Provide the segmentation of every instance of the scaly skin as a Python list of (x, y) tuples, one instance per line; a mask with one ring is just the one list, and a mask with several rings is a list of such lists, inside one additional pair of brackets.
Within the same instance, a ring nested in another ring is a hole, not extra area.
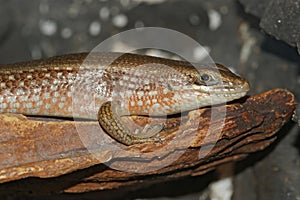
[(140, 138), (129, 133), (129, 132), (114, 113), (116, 110), (119, 116), (128, 115), (138, 115), (161, 116), (174, 114), (199, 108), (205, 106), (223, 103), (239, 98), (245, 95), (249, 89), (249, 85), (247, 81), (231, 72), (227, 68), (217, 64), (213, 67), (206, 65), (197, 66), (198, 70), (188, 62), (171, 60), (162, 58), (132, 54), (106, 53), (95, 53), (89, 54), (84, 53), (53, 57), (46, 59), (0, 66), (0, 112), (21, 113), (27, 115), (33, 115), (98, 119), (101, 125), (112, 137), (125, 144), (129, 145), (144, 142), (159, 141), (159, 138)]

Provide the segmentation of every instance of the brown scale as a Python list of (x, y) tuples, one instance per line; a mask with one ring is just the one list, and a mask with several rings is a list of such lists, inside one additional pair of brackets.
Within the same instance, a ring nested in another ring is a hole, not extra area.
[[(135, 106), (131, 107), (130, 101), (123, 109), (128, 109), (133, 113), (137, 115), (147, 114), (147, 110), (151, 110), (153, 103), (146, 105), (148, 99), (153, 100), (155, 98), (160, 105), (159, 109), (165, 110), (164, 105), (183, 105), (183, 109), (194, 109), (198, 108), (188, 105), (184, 105), (197, 100), (196, 98), (183, 101), (173, 99), (175, 93), (193, 93), (194, 88), (201, 88), (204, 82), (198, 81), (200, 75), (191, 64), (186, 62), (133, 54), (99, 53), (95, 53), (89, 54), (83, 53), (55, 57), (47, 59), (13, 64), (1, 66), (0, 71), (0, 83), (4, 84), (4, 88), (0, 88), (0, 104), (5, 103), (9, 104), (6, 109), (2, 109), (2, 112), (11, 112), (12, 103), (8, 102), (9, 96), (4, 94), (6, 90), (16, 95), (17, 102), (21, 105), (17, 112), (28, 115), (36, 114), (61, 117), (72, 117), (73, 113), (68, 109), (72, 102), (72, 97), (68, 97), (72, 86), (69, 81), (72, 76), (79, 75), (73, 86), (78, 93), (78, 98), (83, 99), (88, 92), (96, 92), (97, 85), (105, 82), (107, 86), (101, 89), (98, 95), (100, 99), (96, 99), (97, 102), (106, 102), (99, 108), (98, 119), (101, 125), (112, 137), (121, 142), (128, 145), (144, 142), (160, 142), (161, 138), (140, 138), (133, 136), (117, 117), (113, 116), (110, 100), (113, 90), (118, 89), (122, 92), (130, 89), (133, 93), (131, 100), (135, 101)], [(224, 102), (238, 98), (246, 94), (249, 87), (247, 81), (230, 72), (227, 68), (217, 64), (220, 73), (220, 77), (214, 70), (205, 69), (211, 73), (219, 77), (225, 84), (230, 82), (233, 83), (225, 87), (232, 87), (234, 92), (239, 91), (240, 95), (234, 95), (230, 96), (230, 90), (226, 91), (227, 96), (219, 100)], [(31, 113), (31, 109), (26, 108), (26, 103), (32, 103), (34, 108), (38, 103), (32, 98), (38, 95), (43, 102), (38, 113)], [(54, 97), (55, 91), (50, 90), (57, 79), (59, 97)], [(79, 113), (81, 118), (90, 117), (90, 110), (87, 109)], [(25, 91), (24, 95), (17, 96), (16, 92), (19, 88)], [(136, 95), (138, 90), (143, 91), (147, 96), (139, 97)], [(66, 98), (65, 106), (59, 108), (62, 97)], [(151, 97), (149, 92), (157, 90), (157, 95)], [(41, 93), (35, 94), (34, 88), (41, 88)], [(124, 81), (124, 86), (116, 84), (120, 80)], [(44, 98), (44, 93), (50, 93), (50, 98)], [(28, 97), (28, 102), (22, 102), (22, 97)], [(137, 106), (138, 101), (143, 101), (143, 106)], [(165, 95), (163, 90), (169, 87), (169, 91)], [(145, 79), (150, 81), (149, 85), (144, 84)], [(130, 84), (134, 85), (134, 89), (127, 88)], [(180, 89), (184, 84), (189, 89)], [(85, 74), (89, 75), (88, 80), (84, 79)], [(123, 80), (124, 76), (128, 76), (129, 80)], [(167, 66), (174, 70), (165, 69), (164, 66)], [(105, 70), (98, 68), (108, 66)], [(145, 68), (137, 68), (137, 67), (145, 65)], [(24, 86), (20, 86), (20, 82), (24, 82)], [(13, 80), (9, 80), (11, 75), (13, 75)], [(162, 78), (162, 83), (156, 81)], [(173, 92), (172, 86), (177, 86)], [(45, 108), (48, 103), (50, 108)], [(84, 101), (78, 105), (84, 105)], [(85, 61), (86, 56), (90, 59)], [(53, 103), (54, 98), (58, 101)], [(149, 86), (151, 89), (144, 89)], [(113, 83), (118, 88), (114, 88)], [(175, 113), (180, 111), (174, 110)], [(51, 77), (47, 77), (48, 73)], [(168, 111), (164, 114), (169, 114)]]

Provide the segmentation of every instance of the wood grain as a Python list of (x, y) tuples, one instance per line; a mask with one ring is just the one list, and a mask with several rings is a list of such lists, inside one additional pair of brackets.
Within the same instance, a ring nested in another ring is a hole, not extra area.
[[(223, 163), (239, 160), (246, 157), (250, 153), (263, 150), (275, 140), (279, 129), (289, 120), (296, 106), (294, 95), (287, 90), (279, 89), (274, 89), (261, 94), (250, 96), (226, 105), (226, 117), (223, 129), (219, 129), (223, 119), (217, 115), (211, 122), (212, 107), (192, 111), (182, 116), (172, 116), (167, 119), (157, 118), (155, 122), (164, 124), (165, 130), (160, 134), (166, 137), (162, 143), (150, 143), (127, 146), (120, 144), (105, 134), (100, 128), (98, 122), (77, 122), (65, 120), (57, 120), (42, 118), (30, 118), (16, 114), (0, 114), (0, 183), (0, 188), (7, 187), (8, 182), (23, 179), (21, 183), (33, 181), (27, 177), (38, 177), (42, 180), (58, 186), (42, 192), (46, 193), (51, 192), (78, 193), (101, 190), (120, 189), (127, 187), (145, 187), (150, 184), (176, 179), (180, 177), (197, 176), (204, 174)], [(149, 118), (143, 117), (132, 117), (124, 120), (133, 120), (136, 124), (144, 125), (149, 122)], [(30, 184), (31, 189), (39, 186), (39, 181)], [(213, 112), (222, 111), (222, 106), (212, 108)], [(55, 176), (55, 179), (48, 179)], [(218, 135), (218, 130), (222, 130)]]

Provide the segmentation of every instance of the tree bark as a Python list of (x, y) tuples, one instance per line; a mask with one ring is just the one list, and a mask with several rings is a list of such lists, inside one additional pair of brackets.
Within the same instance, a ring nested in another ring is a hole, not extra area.
[[(156, 124), (161, 124), (164, 128), (160, 135), (164, 140), (160, 143), (149, 143), (126, 146), (117, 142), (104, 133), (97, 122), (91, 121), (73, 121), (53, 119), (28, 117), (18, 114), (0, 114), (0, 184), (21, 179), (28, 178), (22, 181), (30, 181), (29, 177), (49, 178), (56, 177), (56, 179), (44, 179), (64, 186), (54, 192), (77, 193), (100, 190), (119, 189), (126, 187), (144, 187), (151, 184), (182, 177), (203, 175), (221, 164), (242, 159), (252, 152), (261, 151), (271, 144), (276, 138), (276, 133), (290, 118), (296, 106), (293, 94), (283, 89), (275, 89), (261, 94), (250, 96), (231, 103), (225, 106), (219, 106), (203, 108), (180, 115), (172, 116), (166, 118), (131, 117), (123, 118), (124, 122), (132, 121), (136, 124), (144, 126), (150, 122)], [(37, 187), (33, 183), (32, 187)]]

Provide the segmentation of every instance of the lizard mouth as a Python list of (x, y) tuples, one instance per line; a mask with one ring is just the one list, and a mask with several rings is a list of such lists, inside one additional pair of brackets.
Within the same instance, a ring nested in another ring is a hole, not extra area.
[(230, 83), (227, 84), (225, 83), (221, 85), (213, 85), (209, 86), (201, 85), (197, 85), (193, 86), (195, 90), (200, 91), (198, 92), (206, 93), (211, 95), (222, 96), (243, 96), (249, 91), (250, 87), (249, 83), (247, 81), (243, 81), (243, 83), (236, 84)]

